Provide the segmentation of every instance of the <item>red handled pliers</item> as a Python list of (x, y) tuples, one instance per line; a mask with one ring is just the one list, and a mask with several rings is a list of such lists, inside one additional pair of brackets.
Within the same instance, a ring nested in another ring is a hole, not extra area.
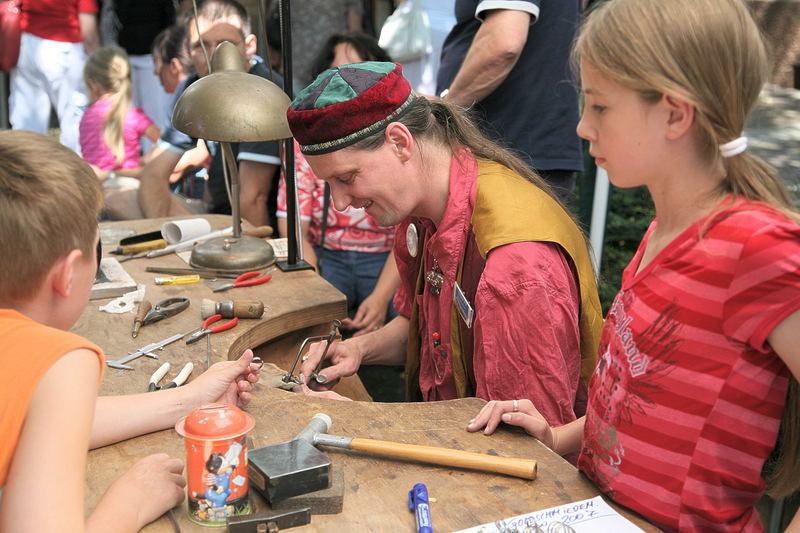
[(270, 280), (273, 276), (269, 275), (258, 277), (261, 273), (258, 271), (252, 271), (240, 275), (231, 282), (224, 283), (212, 289), (213, 292), (220, 292), (231, 288), (252, 286), (262, 284)]
[(230, 329), (234, 327), (238, 324), (238, 320), (237, 316), (228, 322), (212, 327), (210, 325), (218, 321), (222, 318), (222, 314), (217, 314), (208, 318), (204, 321), (201, 329), (193, 334), (187, 339), (186, 343), (189, 344), (195, 343), (204, 337), (213, 333), (216, 333)]

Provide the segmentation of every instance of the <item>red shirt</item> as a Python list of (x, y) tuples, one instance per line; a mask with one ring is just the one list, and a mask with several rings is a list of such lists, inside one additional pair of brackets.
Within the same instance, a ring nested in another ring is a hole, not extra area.
[[(475, 310), (473, 363), (476, 382), (476, 396), (489, 400), (530, 399), (551, 424), (561, 425), (575, 419), (574, 405), (580, 377), (579, 294), (575, 277), (560, 247), (551, 243), (521, 242), (498, 247), (489, 252), (473, 304)], [(436, 233), (427, 239), (422, 250), (425, 272), (429, 272), (435, 259), (444, 276), (440, 294), (435, 296), (428, 288), (419, 297), (419, 332), (421, 340), (420, 387), (425, 401), (452, 399), (456, 397), (450, 353), (451, 307), (455, 280), (463, 252), (476, 197), (477, 163), (467, 150), (451, 163), (450, 188), (447, 207), (438, 228), (429, 219), (414, 219)], [(395, 307), (402, 316), (410, 317), (417, 273), (413, 269), (406, 243), (407, 221), (398, 227), (394, 249), (402, 282), (395, 297)], [(440, 345), (434, 346), (434, 332), (440, 337)]]
[(737, 200), (722, 212), (698, 221), (671, 242), (637, 274), (645, 245), (657, 221), (652, 223), (637, 252), (622, 276), (622, 287), (609, 312), (602, 336), (597, 368), (591, 380), (583, 446), (578, 465), (605, 493), (669, 531), (764, 531), (754, 504), (763, 493), (762, 466), (775, 444), (787, 388), (788, 369), (767, 343), (767, 336), (781, 321), (800, 308), (800, 227), (766, 204)]
[(78, 13), (98, 13), (97, 0), (23, 0), (22, 5), (21, 30), (44, 39), (63, 42), (79, 43), (82, 41), (78, 17)]

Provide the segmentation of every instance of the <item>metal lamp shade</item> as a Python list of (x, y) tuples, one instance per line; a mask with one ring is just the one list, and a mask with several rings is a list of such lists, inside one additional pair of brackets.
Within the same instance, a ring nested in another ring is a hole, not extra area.
[(214, 238), (198, 244), (194, 247), (190, 260), (191, 266), (235, 271), (260, 269), (275, 263), (274, 249), (261, 239), (241, 235), (238, 168), (229, 143), (276, 140), (292, 137), (285, 113), (291, 102), (288, 96), (275, 84), (258, 76), (246, 73), (244, 58), (238, 49), (231, 42), (223, 42), (218, 45), (213, 57), (210, 74), (196, 81), (185, 90), (177, 102), (173, 113), (172, 122), (177, 129), (195, 138), (219, 141), (230, 177), (230, 187), (233, 222), (233, 236)]
[(179, 130), (193, 137), (207, 140), (229, 142), (247, 142), (285, 139), (292, 136), (286, 116), (286, 111), (291, 102), (283, 90), (273, 83), (259, 76), (246, 73), (243, 56), (232, 43), (224, 42), (218, 45), (212, 63), (212, 73), (191, 84), (180, 97), (173, 112), (172, 123)]

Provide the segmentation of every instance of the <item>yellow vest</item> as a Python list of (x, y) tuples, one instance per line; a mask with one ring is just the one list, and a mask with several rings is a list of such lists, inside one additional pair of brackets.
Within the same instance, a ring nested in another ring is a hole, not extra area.
[[(603, 320), (592, 264), (583, 234), (563, 208), (545, 192), (509, 169), (492, 161), (478, 160), (477, 191), (471, 224), (480, 254), (484, 258), (496, 247), (518, 242), (549, 242), (557, 244), (567, 253), (577, 273), (580, 296), (580, 312), (581, 376), (587, 385), (595, 366)], [(419, 311), (416, 298), (412, 298), (412, 304), (406, 365), (406, 399), (420, 399), (419, 385), (420, 341), (418, 333), (418, 319)], [(461, 327), (465, 326), (461, 320), (455, 305), (451, 303), (451, 344), (453, 371), (456, 389), (459, 397), (470, 396), (470, 381), (461, 342)], [(416, 293), (421, 294), (424, 281), (423, 262), (419, 261), (420, 266), (417, 277)], [(463, 255), (456, 280), (460, 284), (465, 259)]]

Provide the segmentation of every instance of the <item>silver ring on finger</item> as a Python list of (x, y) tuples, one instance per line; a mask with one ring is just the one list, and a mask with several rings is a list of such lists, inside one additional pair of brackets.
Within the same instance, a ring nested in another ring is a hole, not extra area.
[(518, 407), (519, 407), (517, 398), (512, 401), (512, 407), (513, 405), (512, 412), (518, 412)]

